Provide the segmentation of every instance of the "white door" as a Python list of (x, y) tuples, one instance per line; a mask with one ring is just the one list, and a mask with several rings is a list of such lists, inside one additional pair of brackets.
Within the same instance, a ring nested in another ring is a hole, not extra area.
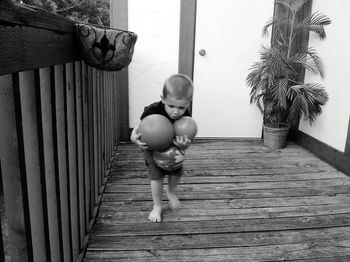
[(262, 28), (273, 15), (274, 1), (270, 0), (197, 0), (197, 8), (195, 46), (194, 79), (195, 91), (193, 101), (193, 116), (198, 125), (198, 137), (260, 137), (262, 128), (262, 115), (256, 106), (249, 103), (249, 95), (250, 89), (246, 86), (245, 79), (251, 66), (259, 57), (258, 51), (263, 43), (268, 43), (270, 39), (262, 39), (261, 34)]

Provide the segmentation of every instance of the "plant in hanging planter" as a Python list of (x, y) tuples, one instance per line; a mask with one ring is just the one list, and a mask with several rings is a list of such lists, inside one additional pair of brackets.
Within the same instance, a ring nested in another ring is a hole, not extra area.
[[(263, 36), (267, 36), (269, 28), (272, 28), (271, 45), (262, 47), (260, 54), (260, 60), (253, 64), (246, 79), (247, 85), (251, 88), (250, 97), (250, 103), (255, 103), (263, 114), (264, 118), (264, 131), (271, 130), (282, 127), (286, 130), (291, 126), (296, 125), (302, 116), (312, 124), (316, 118), (322, 111), (321, 107), (327, 103), (328, 99), (328, 95), (323, 86), (318, 83), (304, 83), (298, 79), (299, 70), (306, 70), (324, 77), (324, 72), (321, 60), (318, 55), (315, 49), (311, 47), (305, 48), (296, 48), (297, 42), (297, 35), (306, 30), (311, 31), (317, 34), (322, 41), (326, 36), (324, 27), (330, 24), (331, 20), (325, 15), (318, 12), (314, 13), (307, 17), (302, 21), (297, 21), (297, 14), (308, 0), (291, 0), (289, 4), (281, 1), (275, 2), (286, 9), (285, 14), (267, 22), (262, 31)], [(285, 141), (277, 142), (266, 142), (266, 137), (272, 138), (264, 133), (264, 144), (273, 148), (280, 148), (285, 145)]]

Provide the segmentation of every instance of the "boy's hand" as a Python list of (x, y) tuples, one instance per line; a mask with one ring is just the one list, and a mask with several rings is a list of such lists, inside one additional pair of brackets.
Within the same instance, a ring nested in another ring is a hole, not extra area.
[(182, 150), (175, 150), (175, 163), (180, 163), (184, 161), (185, 157), (185, 152)]
[(140, 141), (140, 139), (142, 135), (141, 133), (138, 133), (138, 127), (135, 127), (133, 130), (130, 138), (132, 142), (142, 149), (145, 150), (149, 149), (148, 148), (146, 143)]
[(176, 136), (173, 141), (174, 144), (178, 147), (179, 147), (180, 150), (185, 150), (190, 146), (191, 142), (191, 140), (187, 137), (189, 136)]
[(149, 149), (148, 148), (146, 143), (140, 141), (140, 139), (142, 135), (143, 134), (140, 133), (136, 134), (135, 138), (135, 142), (134, 143), (142, 149), (145, 150)]

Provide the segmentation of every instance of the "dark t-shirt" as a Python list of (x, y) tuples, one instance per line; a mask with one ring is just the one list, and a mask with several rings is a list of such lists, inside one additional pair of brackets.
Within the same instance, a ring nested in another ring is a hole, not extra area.
[[(164, 116), (171, 121), (172, 124), (175, 120), (176, 119), (171, 119), (165, 110), (165, 107), (161, 100), (158, 102), (153, 103), (150, 105), (145, 107), (143, 112), (140, 118), (141, 120), (147, 116), (153, 114), (159, 114)], [(185, 112), (183, 115), (184, 116), (192, 116), (187, 108)]]

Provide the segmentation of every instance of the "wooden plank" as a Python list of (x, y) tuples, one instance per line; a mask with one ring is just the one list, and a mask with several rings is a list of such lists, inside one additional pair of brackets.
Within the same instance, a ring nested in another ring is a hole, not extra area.
[[(186, 162), (197, 162), (201, 163), (219, 162), (240, 163), (245, 162), (265, 162), (269, 161), (274, 162), (290, 162), (297, 161), (304, 162), (309, 161), (320, 160), (316, 157), (311, 155), (295, 154), (290, 154), (289, 156), (281, 154), (280, 156), (273, 154), (268, 154), (264, 157), (262, 157), (261, 153), (251, 153), (246, 154), (242, 153), (241, 156), (234, 154), (224, 152), (216, 151), (214, 154), (214, 152), (199, 154), (196, 152), (185, 152), (185, 156)], [(143, 157), (139, 154), (138, 154), (133, 157), (131, 156), (128, 158), (124, 157), (119, 157), (116, 165), (126, 165), (134, 163), (139, 164), (143, 161)]]
[(6, 22), (10, 24), (16, 24), (24, 26), (29, 26), (39, 28), (47, 29), (64, 33), (69, 33), (74, 32), (74, 22), (62, 16), (57, 15), (51, 12), (46, 11), (43, 9), (17, 4), (0, 3), (0, 23)]
[(101, 186), (104, 184), (107, 167), (107, 153), (108, 155), (107, 146), (107, 141), (106, 133), (107, 129), (106, 124), (107, 124), (106, 117), (106, 113), (107, 107), (106, 109), (107, 104), (106, 97), (106, 73), (102, 71), (101, 88), (101, 107), (102, 119), (101, 117), (102, 123), (102, 166), (103, 168), (101, 176), (102, 180)]
[(0, 60), (7, 62), (0, 65), (0, 75), (4, 74), (49, 66), (77, 60), (81, 59), (75, 35), (75, 23), (65, 18), (40, 9), (28, 8), (23, 8), (21, 5), (0, 3), (0, 37)]
[[(195, 147), (193, 144), (189, 149), (185, 151), (187, 159), (206, 159), (210, 158), (231, 159), (242, 159), (246, 158), (259, 159), (272, 158), (270, 159), (279, 158), (286, 158), (286, 162), (290, 157), (293, 158), (307, 158), (320, 159), (317, 155), (301, 150), (287, 150), (283, 152), (269, 152), (258, 148), (255, 150), (250, 150), (242, 148), (236, 148), (231, 150), (217, 149), (211, 149)], [(127, 150), (122, 153), (118, 152), (118, 161), (142, 160), (142, 155), (141, 151), (137, 150)]]
[(85, 197), (84, 196), (85, 202), (85, 233), (87, 232), (87, 228), (89, 224), (91, 210), (90, 212), (90, 186), (91, 188), (90, 179), (90, 157), (89, 138), (90, 134), (89, 133), (89, 101), (88, 96), (89, 92), (88, 87), (88, 68), (86, 64), (82, 61), (82, 100), (83, 106), (82, 111), (83, 123), (83, 135), (84, 165)]
[(53, 122), (52, 115), (53, 117), (51, 98), (52, 100), (51, 89), (51, 72), (50, 68), (44, 68), (39, 70), (40, 76), (40, 90), (41, 112), (42, 122), (43, 154), (45, 170), (47, 213), (49, 232), (50, 257), (51, 261), (61, 261), (62, 239), (60, 239), (59, 229), (58, 212), (56, 184), (55, 164), (53, 133)]
[[(350, 186), (350, 180), (345, 178), (336, 178), (334, 179), (317, 180), (301, 181), (293, 181), (285, 182), (281, 181), (275, 182), (259, 182), (237, 183), (229, 183), (221, 184), (223, 183), (200, 184), (184, 184), (178, 187), (178, 192), (195, 192), (215, 190), (218, 192), (225, 191), (245, 190), (260, 189), (265, 189), (289, 188), (289, 189), (294, 188), (313, 187), (336, 186)], [(149, 185), (129, 185), (107, 184), (105, 193), (138, 192), (149, 192)]]
[[(102, 164), (101, 177), (101, 187), (102, 187), (105, 181), (106, 167), (106, 156), (107, 152), (106, 147), (106, 106), (105, 96), (106, 94), (105, 79), (105, 72), (102, 71), (101, 74), (101, 124), (101, 160)], [(102, 191), (101, 194), (103, 193)]]
[(67, 63), (66, 66), (66, 84), (65, 88), (66, 96), (66, 119), (67, 123), (66, 127), (67, 137), (67, 143), (69, 183), (70, 209), (71, 230), (72, 246), (72, 252), (74, 261), (78, 257), (80, 248), (79, 229), (79, 222), (78, 199), (78, 186), (77, 153), (77, 147), (76, 124), (75, 120), (76, 116), (75, 95), (74, 66), (72, 63)]
[(314, 258), (302, 259), (298, 259), (298, 262), (345, 262), (349, 261), (350, 257), (350, 256), (339, 256), (327, 257), (325, 256), (321, 258)]
[[(190, 209), (191, 201), (182, 201), (183, 207), (176, 211), (175, 214), (165, 203), (162, 216), (165, 223), (192, 221), (216, 221), (219, 223), (223, 220), (250, 219), (265, 219), (287, 217), (312, 217), (316, 214), (319, 215), (342, 214), (350, 212), (349, 203), (343, 204), (336, 203), (334, 206), (330, 205), (316, 205), (269, 207), (247, 208), (239, 206), (233, 207), (232, 206), (226, 209), (221, 208), (216, 209), (211, 206), (201, 209)], [(120, 209), (124, 211), (115, 210), (111, 212), (108, 211), (104, 212), (106, 208), (101, 208), (100, 218), (98, 220), (99, 223), (104, 223), (110, 225), (128, 224), (133, 223), (143, 224), (148, 222), (148, 217), (153, 205), (151, 201), (146, 202), (142, 210), (128, 211)]]
[(219, 222), (215, 220), (184, 221), (167, 223), (159, 223), (147, 222), (141, 223), (111, 224), (107, 221), (104, 223), (100, 223), (95, 226), (94, 231), (94, 236), (122, 236), (145, 235), (166, 235), (181, 234), (228, 233), (267, 231), (294, 230), (309, 229), (322, 228), (337, 227), (341, 226), (348, 227), (350, 226), (350, 213), (342, 213), (338, 214), (333, 214), (293, 217), (284, 217), (245, 219), (224, 219)]
[(101, 189), (102, 182), (103, 168), (103, 162), (102, 158), (103, 154), (102, 141), (103, 136), (102, 135), (102, 92), (101, 77), (102, 71), (98, 70), (97, 69), (96, 88), (96, 94), (97, 94), (96, 98), (97, 120), (97, 161), (98, 165), (97, 184), (98, 195), (102, 194)]
[[(253, 150), (257, 150), (265, 152), (288, 152), (291, 150), (302, 150), (298, 144), (292, 142), (288, 142), (287, 146), (282, 149), (271, 149), (264, 146), (261, 139), (238, 139), (240, 138), (234, 139), (215, 139), (211, 140), (195, 138), (192, 142), (190, 149), (194, 148), (198, 149), (217, 150), (224, 150), (228, 151), (235, 150), (243, 150), (242, 152), (248, 151), (249, 152)], [(123, 151), (127, 151), (131, 150), (135, 151), (139, 151), (139, 148), (133, 144), (129, 142), (122, 142), (123, 147)]]
[(108, 163), (107, 167), (109, 171), (110, 169), (112, 156), (113, 154), (113, 148), (114, 146), (112, 136), (113, 138), (112, 128), (113, 130), (112, 107), (112, 102), (113, 104), (112, 95), (112, 89), (113, 85), (111, 75), (112, 77), (111, 73), (108, 73), (107, 76), (107, 89), (108, 93), (107, 97), (108, 105), (108, 119), (107, 123), (108, 127)]
[[(119, 133), (118, 131), (120, 141), (130, 141), (129, 126), (129, 92), (128, 88), (129, 84), (128, 78), (128, 67), (122, 70), (115, 73), (116, 79), (115, 87), (118, 88), (118, 99), (116, 100), (116, 104), (118, 108), (117, 112), (118, 114), (118, 123)], [(111, 1), (110, 5), (111, 19), (111, 26), (119, 29), (128, 30), (128, 0), (120, 0), (118, 1)]]
[[(291, 150), (279, 152), (270, 152), (262, 150), (251, 150), (239, 148), (230, 150), (218, 149), (212, 149), (208, 150), (204, 148), (196, 148), (194, 144), (190, 148), (185, 151), (187, 156), (192, 159), (218, 158), (260, 158), (265, 158), (298, 157), (302, 157), (317, 158), (317, 156), (302, 149), (295, 150)], [(136, 160), (142, 158), (142, 154), (140, 150), (126, 150), (122, 152), (118, 152), (118, 161)], [(264, 153), (264, 155), (261, 154)]]
[[(335, 172), (335, 173), (330, 172), (318, 173), (289, 174), (261, 175), (248, 175), (244, 176), (234, 175), (235, 174), (229, 175), (221, 174), (221, 172), (212, 172), (203, 172), (204, 174), (197, 172), (185, 172), (185, 176), (180, 180), (180, 184), (184, 184), (221, 183), (234, 183), (259, 182), (288, 181), (303, 181), (325, 179), (338, 178), (342, 178), (345, 176), (343, 174)], [(138, 178), (126, 177), (122, 178), (115, 175), (110, 175), (108, 180), (110, 183), (127, 184), (149, 184), (146, 172), (141, 172)]]
[(27, 175), (27, 184), (29, 204), (29, 212), (32, 237), (33, 255), (33, 259), (39, 261), (48, 259), (48, 254), (49, 246), (47, 246), (46, 237), (47, 223), (44, 216), (47, 211), (43, 198), (43, 186), (41, 178), (42, 172), (40, 154), (39, 150), (37, 109), (36, 105), (37, 101), (35, 87), (36, 83), (35, 82), (34, 71), (27, 71), (19, 74), (19, 87), (21, 103), (23, 132), (24, 151), (26, 175)]
[(104, 183), (105, 169), (105, 153), (106, 155), (105, 146), (105, 116), (104, 118), (105, 111), (104, 96), (105, 92), (104, 83), (104, 72), (100, 70), (100, 78), (99, 85), (100, 83), (99, 90), (99, 96), (100, 122), (99, 124), (100, 130), (100, 174), (99, 178), (100, 178), (99, 194), (102, 194), (102, 187)]
[(75, 61), (80, 59), (80, 54), (74, 34), (63, 33), (65, 34), (38, 28), (32, 28), (24, 26), (0, 26), (0, 61), (6, 61), (6, 64), (1, 62), (0, 69), (0, 75), (26, 70), (50, 66), (67, 62)]
[[(273, 188), (268, 190), (264, 189), (236, 190), (221, 191), (218, 193), (212, 190), (208, 191), (192, 192), (194, 191), (182, 191), (179, 195), (180, 200), (193, 199), (223, 199), (246, 198), (261, 198), (278, 197), (301, 196), (334, 195), (348, 193), (350, 189), (350, 186), (321, 186), (316, 185), (314, 186), (310, 186), (291, 188)], [(106, 193), (103, 197), (103, 201), (109, 201), (113, 202), (124, 201), (130, 201), (151, 200), (151, 192), (126, 192), (122, 193), (118, 192), (119, 193)], [(182, 185), (178, 186), (182, 188)]]
[(323, 242), (333, 243), (336, 241), (350, 241), (350, 227), (339, 227), (335, 228), (309, 229), (301, 231), (283, 231), (261, 232), (238, 233), (208, 234), (175, 235), (163, 236), (141, 236), (137, 235), (133, 236), (98, 236), (94, 237), (90, 240), (89, 251), (98, 251), (103, 250), (107, 251), (138, 250), (161, 250), (194, 249), (199, 247), (206, 248), (251, 247), (255, 246), (278, 245), (284, 245), (300, 243)]
[[(284, 164), (285, 163), (298, 163), (302, 164), (312, 162), (310, 163), (316, 162), (320, 162), (319, 159), (312, 156), (309, 157), (305, 156), (294, 156), (284, 157), (272, 157), (266, 156), (266, 158), (256, 158), (248, 156), (244, 158), (244, 154), (241, 158), (218, 157), (214, 157), (208, 156), (205, 158), (197, 158), (190, 156), (192, 155), (187, 155), (184, 164), (192, 166), (197, 165), (210, 165), (231, 164), (236, 166), (238, 164), (246, 164), (250, 163), (259, 164), (263, 164), (267, 162), (272, 162), (272, 164), (276, 164), (276, 167), (280, 163)], [(118, 161), (114, 166), (119, 167), (117, 166), (122, 166), (127, 169), (129, 166), (133, 166), (138, 165), (137, 169), (144, 163), (143, 159), (139, 158), (139, 159), (126, 160)]]
[(113, 95), (113, 87), (114, 89), (113, 80), (113, 73), (109, 72), (108, 74), (109, 78), (108, 88), (109, 88), (109, 129), (109, 146), (110, 144), (109, 168), (110, 170), (111, 163), (112, 165), (111, 159), (113, 155), (114, 151), (114, 128), (113, 130), (114, 125), (113, 120), (114, 122), (113, 102), (114, 104)]
[[(102, 164), (101, 181), (101, 188), (103, 184), (104, 184), (106, 172), (106, 157), (107, 153), (106, 144), (106, 96), (105, 98), (106, 94), (105, 72), (103, 70), (101, 73), (101, 150), (102, 148), (101, 157)], [(103, 193), (102, 191), (101, 194)]]
[[(307, 30), (302, 30), (299, 32), (297, 32), (293, 41), (292, 52), (292, 54), (306, 50), (308, 50), (309, 44), (309, 31)], [(296, 18), (296, 22), (302, 22), (308, 17), (312, 14), (312, 2), (314, 1), (305, 1), (304, 5), (301, 8), (297, 14)], [(297, 66), (297, 71), (298, 69), (297, 76), (298, 77), (297, 81), (302, 82), (304, 82), (305, 78), (305, 68), (300, 66)]]
[(90, 218), (92, 217), (96, 199), (95, 195), (95, 174), (96, 170), (95, 161), (95, 117), (94, 87), (94, 72), (92, 68), (93, 67), (88, 66), (88, 107), (89, 129), (89, 146), (90, 180)]
[(65, 70), (63, 65), (58, 65), (54, 67), (54, 97), (55, 109), (54, 113), (56, 121), (54, 124), (54, 130), (56, 130), (55, 146), (57, 149), (57, 165), (59, 185), (61, 223), (61, 227), (63, 254), (62, 256), (65, 261), (70, 261), (72, 258), (72, 252), (71, 231), (70, 233), (71, 223), (69, 213), (69, 196), (68, 187), (69, 189), (68, 174), (67, 149), (67, 136), (65, 116), (66, 115), (65, 76)]
[(118, 86), (117, 75), (114, 71), (113, 73), (113, 94), (114, 92), (113, 101), (114, 99), (113, 108), (114, 116), (113, 120), (114, 124), (114, 137), (115, 143), (119, 142), (120, 140), (120, 132), (119, 117), (118, 106), (119, 100)]
[[(107, 151), (106, 160), (106, 170), (110, 169), (109, 168), (111, 153), (111, 147), (112, 143), (111, 138), (111, 131), (110, 133), (111, 127), (111, 118), (110, 120), (111, 112), (111, 107), (110, 100), (111, 102), (110, 84), (111, 86), (110, 79), (110, 75), (107, 71), (106, 73), (106, 80), (105, 85), (106, 93), (105, 97), (106, 101), (106, 147)], [(106, 175), (107, 177), (107, 172)]]
[[(309, 42), (309, 30), (303, 30), (296, 33), (293, 39), (292, 54), (295, 54), (295, 52), (299, 52), (302, 50), (307, 50)], [(280, 19), (284, 16), (290, 19), (291, 15), (289, 9), (282, 3), (291, 4), (291, 0), (283, 0), (281, 1), (275, 1), (274, 14), (274, 19)], [(306, 1), (298, 12), (296, 16), (296, 22), (301, 22), (307, 17), (311, 15), (312, 7), (312, 1)], [(304, 82), (305, 74), (305, 69), (302, 67), (297, 67), (297, 71), (298, 71), (297, 75), (298, 77), (297, 81)], [(282, 26), (282, 33), (286, 36), (288, 33), (288, 29), (286, 26)], [(295, 126), (294, 129), (298, 129), (298, 126)]]
[(108, 148), (107, 165), (108, 172), (109, 172), (113, 150), (112, 133), (112, 94), (111, 90), (112, 86), (111, 77), (111, 72), (107, 73), (107, 85), (106, 83), (107, 91), (107, 128), (108, 126), (107, 133), (107, 138), (108, 136), (107, 144)]
[[(332, 168), (328, 168), (309, 166), (311, 167), (292, 167), (281, 169), (271, 167), (271, 168), (258, 169), (253, 167), (244, 169), (220, 170), (218, 169), (201, 171), (196, 169), (190, 170), (185, 170), (185, 177), (198, 176), (262, 176), (266, 176), (270, 175), (275, 177), (284, 175), (289, 177), (297, 175), (305, 176), (306, 180), (309, 176), (320, 174), (320, 178), (325, 174), (330, 173), (335, 175), (335, 177), (342, 177), (346, 176), (342, 173), (337, 171)], [(111, 173), (111, 179), (138, 178), (147, 178), (147, 170), (117, 170), (113, 169)]]
[[(304, 217), (306, 216), (311, 217), (315, 214), (321, 215), (340, 214), (349, 213), (350, 210), (347, 203), (342, 205), (328, 206), (324, 205), (310, 206), (273, 207), (251, 208), (248, 209), (240, 208), (223, 209), (215, 210), (217, 209), (199, 210), (179, 209), (176, 213), (172, 212), (166, 204), (164, 207), (163, 214), (163, 222), (167, 222), (204, 221), (213, 220), (220, 222), (221, 220), (250, 219), (265, 219), (287, 217)], [(152, 208), (152, 204), (150, 201), (143, 209), (143, 211), (106, 213), (104, 217), (101, 212), (101, 217), (98, 221), (107, 223), (108, 225), (138, 223), (140, 224), (148, 222), (148, 216)], [(187, 202), (183, 202), (184, 206)]]
[[(286, 147), (281, 150), (272, 150), (268, 148), (263, 146), (262, 143), (249, 145), (249, 143), (241, 143), (236, 145), (233, 143), (228, 143), (228, 145), (223, 144), (213, 145), (205, 145), (196, 142), (192, 142), (191, 146), (185, 152), (190, 153), (196, 155), (214, 155), (218, 152), (222, 154), (226, 153), (232, 155), (244, 154), (244, 155), (264, 153), (268, 155), (282, 155), (282, 156), (291, 154), (293, 155), (300, 154), (310, 156), (318, 156), (294, 144), (290, 144)], [(123, 151), (117, 153), (126, 156), (134, 157), (140, 155), (140, 151), (138, 147), (134, 144), (125, 143), (123, 146)], [(232, 145), (232, 148), (229, 146)]]
[(178, 72), (186, 75), (193, 79), (194, 61), (195, 38), (195, 34), (196, 4), (196, 0), (182, 0), (180, 6), (180, 19), (179, 42), (179, 63)]
[(81, 62), (75, 62), (74, 66), (75, 70), (75, 76), (74, 74), (75, 82), (75, 101), (76, 109), (75, 107), (76, 115), (76, 128), (77, 148), (76, 153), (77, 151), (77, 165), (78, 191), (79, 223), (80, 243), (80, 247), (84, 240), (85, 236), (85, 231), (86, 227), (85, 222), (85, 187), (84, 164), (84, 160), (83, 137), (83, 114), (82, 109), (83, 111), (82, 104), (82, 73)]
[[(273, 162), (269, 162), (251, 163), (252, 162), (246, 163), (234, 163), (236, 164), (228, 163), (217, 163), (214, 161), (210, 162), (210, 161), (201, 164), (197, 162), (193, 162), (191, 163), (187, 160), (183, 167), (184, 171), (190, 171), (201, 167), (205, 170), (234, 170), (251, 169), (255, 168), (258, 170), (277, 168), (282, 169), (298, 168), (300, 167), (305, 168), (312, 167), (318, 169), (322, 171), (326, 171), (330, 169), (330, 166), (323, 162), (317, 160), (311, 161), (313, 162), (307, 161), (293, 161), (281, 163), (276, 167)], [(113, 171), (117, 170), (124, 171), (130, 170), (135, 171), (145, 171), (147, 167), (138, 165), (130, 166), (117, 165), (119, 164), (111, 166)]]
[(104, 159), (104, 166), (103, 181), (103, 185), (106, 181), (106, 179), (109, 161), (108, 156), (109, 158), (109, 149), (108, 132), (109, 128), (108, 117), (108, 108), (109, 104), (108, 99), (108, 77), (107, 72), (104, 72), (103, 77), (103, 104), (104, 102), (103, 108), (104, 112), (103, 116), (104, 124)]
[(27, 261), (32, 257), (31, 238), (31, 233), (29, 223), (29, 211), (26, 187), (22, 187), (22, 182), (25, 186), (27, 182), (23, 162), (23, 138), (21, 134), (22, 125), (20, 120), (21, 118), (21, 112), (19, 100), (18, 83), (18, 77), (16, 76), (17, 88), (15, 88), (11, 75), (0, 76), (0, 121), (1, 125), (0, 132), (0, 150), (1, 172), (3, 191), (4, 206), (6, 213), (2, 213), (1, 222), (3, 227), (7, 226), (7, 235), (3, 234), (6, 250), (6, 255), (10, 257), (15, 261)]
[(349, 251), (348, 240), (332, 243), (318, 242), (284, 245), (276, 245), (232, 248), (194, 249), (162, 250), (129, 251), (95, 252), (87, 252), (86, 261), (131, 261), (154, 261), (155, 259), (158, 261), (280, 261), (305, 259), (309, 259), (341, 257), (349, 257)]
[[(277, 197), (264, 198), (220, 199), (197, 200), (193, 199), (183, 201), (182, 210), (203, 210), (236, 209), (262, 208), (269, 207), (289, 207), (321, 205), (335, 205), (339, 204), (342, 205), (350, 202), (350, 192), (345, 194), (329, 195), (307, 196), (309, 197), (301, 196)], [(128, 200), (130, 201), (108, 202), (102, 202), (100, 211), (102, 215), (108, 212), (127, 212), (144, 211), (146, 205), (149, 205), (149, 201), (138, 201)]]
[(93, 87), (92, 85), (93, 94), (92, 92), (93, 108), (93, 122), (94, 146), (94, 177), (93, 175), (94, 182), (94, 201), (93, 206), (94, 208), (96, 204), (97, 206), (97, 201), (99, 193), (99, 174), (100, 170), (99, 161), (99, 145), (98, 140), (99, 142), (98, 131), (98, 92), (97, 77), (98, 73), (96, 69), (93, 68), (92, 75), (92, 79)]

